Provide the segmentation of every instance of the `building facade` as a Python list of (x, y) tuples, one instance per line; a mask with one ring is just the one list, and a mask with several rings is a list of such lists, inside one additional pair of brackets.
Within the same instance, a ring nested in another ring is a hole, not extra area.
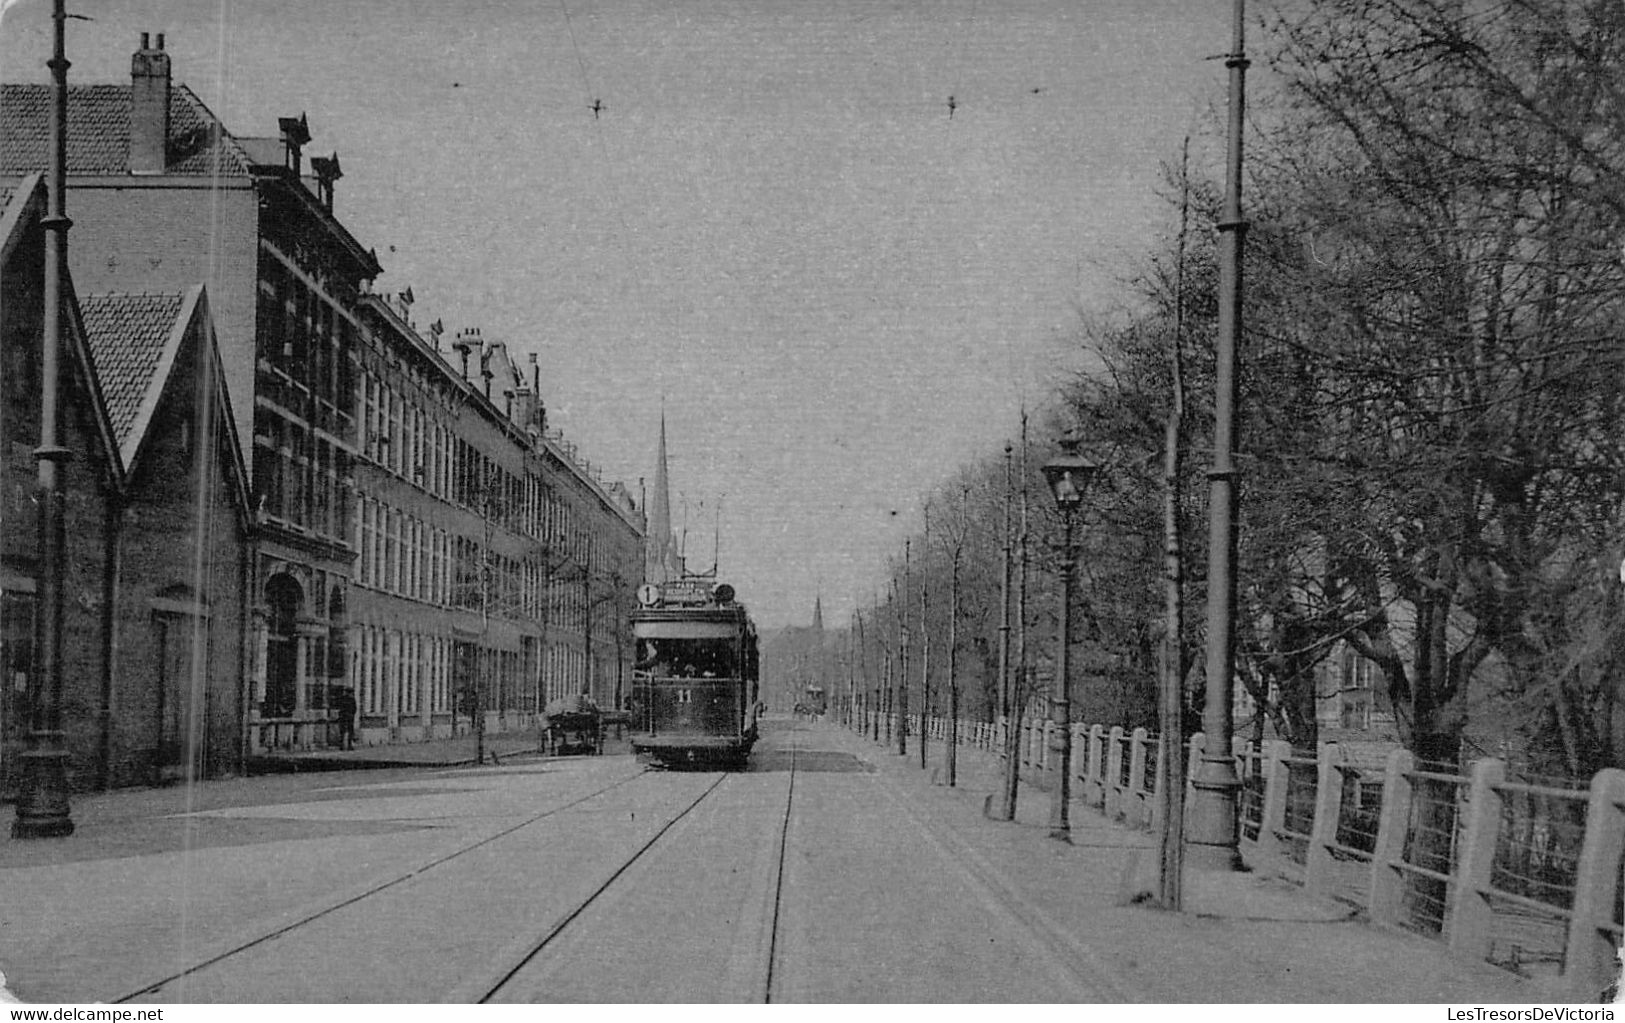
[[(246, 482), (205, 290), (200, 284), (178, 293), (75, 295), (70, 277), (64, 301), (64, 345), (58, 391), (59, 439), (73, 453), (60, 478), (66, 520), (61, 699), (70, 783), (81, 788), (171, 780), (237, 771), (245, 753), (245, 613), (248, 519)], [(0, 663), (5, 667), (0, 709), (0, 790), (11, 790), (36, 703), (47, 697), (35, 670), (41, 607), (36, 603), (39, 539), (32, 506), (40, 425), (44, 188), (33, 174), (16, 187), (0, 186), (0, 347), (4, 413), (0, 420), (0, 464), (6, 486), (0, 512)]]
[[(70, 524), (89, 579), (117, 578), (117, 564), (163, 564), (160, 522), (189, 523), (210, 552), (208, 580), (150, 577), (157, 590), (125, 598), (119, 612), (148, 618), (108, 621), (96, 640), (76, 647), (75, 677), (106, 679), (116, 670), (101, 646), (140, 635), (160, 659), (147, 694), (127, 696), (157, 733), (117, 732), (106, 683), (67, 711), (103, 737), (99, 771), (120, 774), (120, 757), (169, 774), (207, 759), (219, 769), (252, 753), (333, 745), (353, 699), (362, 742), (409, 741), (467, 732), (478, 712), (493, 731), (531, 725), (552, 695), (585, 690), (613, 701), (626, 645), (624, 606), (641, 580), (642, 520), (622, 489), (602, 483), (546, 425), (534, 365), (527, 381), (503, 346), (467, 331), (449, 351), (411, 327), (409, 306), (372, 293), (381, 266), (334, 215), (338, 155), (306, 157), (311, 130), (304, 116), (280, 118), (275, 136), (234, 136), (172, 72), (163, 36), (141, 38), (127, 83), (68, 87), (67, 168), (73, 225), (69, 269), (81, 293), (110, 296), (94, 312), (107, 369), (98, 380), (85, 338), (84, 449), (102, 429), (107, 458), (77, 465), (85, 522)], [(0, 173), (9, 209), (46, 164), (49, 86), (5, 85), (0, 90)], [(207, 403), (220, 422), (159, 412), (204, 400), (200, 392), (147, 394), (136, 433), (115, 426), (133, 371), (150, 383), (153, 368), (118, 361), (130, 344), (219, 386)], [(29, 557), (21, 547), (7, 559), (5, 636), (27, 632)], [(205, 650), (208, 676), (185, 701), (171, 691), (175, 666)], [(168, 735), (201, 729), (211, 737), (180, 750)], [(19, 340), (32, 327), (8, 305), (6, 317)], [(24, 643), (6, 640), (4, 657), (26, 662)], [(141, 741), (149, 754), (109, 752)], [(4, 728), (15, 733), (20, 711), (9, 709)], [(211, 461), (193, 458), (206, 438)]]
[[(281, 118), (278, 137), (234, 137), (187, 86), (174, 84), (162, 34), (153, 46), (144, 34), (127, 83), (68, 87), (67, 169), (74, 224), (69, 266), (82, 292), (178, 292), (206, 282), (235, 433), (244, 441), (251, 488), (248, 741), (251, 748), (300, 747), (326, 742), (330, 725), (325, 693), (344, 678), (347, 589), (355, 553), (349, 544), (351, 460), (355, 438), (353, 406), (357, 295), (382, 268), (332, 214), (337, 159), (310, 162), (317, 176), (307, 181), (302, 148), (311, 140), (305, 118)], [(0, 173), (38, 170), (46, 161), (48, 86), (6, 85), (0, 103)]]
[(626, 606), (641, 578), (642, 524), (622, 489), (599, 483), (548, 432), (535, 367), (529, 380), (512, 364), (505, 345), (466, 329), (443, 352), (438, 325), (425, 337), (412, 324), (406, 296), (365, 295), (363, 301), (356, 418), (359, 423), (353, 544), (359, 553), (352, 608), (350, 671), (363, 743), (463, 735), (480, 714), (489, 733), (532, 727), (550, 699), (586, 690), (603, 702), (617, 700), (628, 647)]

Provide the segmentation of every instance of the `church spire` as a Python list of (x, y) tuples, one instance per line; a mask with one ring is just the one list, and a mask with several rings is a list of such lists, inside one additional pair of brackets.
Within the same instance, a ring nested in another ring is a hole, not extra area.
[(666, 429), (664, 413), (662, 408), (653, 485), (647, 510), (645, 580), (654, 583), (667, 582), (681, 575), (671, 527)]
[(816, 631), (823, 632), (823, 620), (821, 604), (821, 593), (815, 596), (815, 605), (814, 609), (811, 628)]

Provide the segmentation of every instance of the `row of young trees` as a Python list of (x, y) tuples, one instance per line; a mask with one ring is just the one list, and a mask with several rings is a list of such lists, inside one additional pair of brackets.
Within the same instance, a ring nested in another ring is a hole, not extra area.
[[(1269, 75), (1248, 125), (1246, 303), (1238, 461), (1242, 470), (1236, 633), (1238, 675), (1277, 732), (1302, 746), (1315, 743), (1316, 670), (1334, 651), (1349, 650), (1375, 666), (1405, 744), (1426, 760), (1452, 762), (1488, 747), (1541, 773), (1583, 775), (1620, 762), (1625, 724), (1618, 694), (1625, 653), (1621, 558), (1625, 546), (1625, 70), (1625, 4), (1612, 0), (1285, 0), (1256, 22)], [(1080, 329), (1095, 365), (1061, 385), (1013, 456), (1014, 525), (1006, 533), (1005, 457), (996, 454), (963, 467), (929, 496), (907, 570), (895, 558), (887, 590), (859, 612), (836, 669), (857, 693), (905, 684), (937, 714), (957, 695), (966, 715), (998, 713), (1003, 546), (1014, 545), (1012, 663), (1027, 665), (1019, 700), (1052, 684), (1056, 516), (1039, 471), (1063, 429), (1076, 428), (1111, 455), (1086, 499), (1072, 657), (1074, 719), (1153, 724), (1164, 615), (1164, 470), (1178, 354), (1186, 401), (1178, 504), (1185, 606), (1200, 606), (1205, 580), (1205, 510), (1217, 303), (1214, 230), (1222, 188), (1179, 161), (1164, 176), (1172, 229), (1125, 282), (1134, 312)], [(1203, 620), (1188, 613), (1178, 647), (1190, 708), (1200, 707)], [(906, 630), (911, 678), (898, 675)]]

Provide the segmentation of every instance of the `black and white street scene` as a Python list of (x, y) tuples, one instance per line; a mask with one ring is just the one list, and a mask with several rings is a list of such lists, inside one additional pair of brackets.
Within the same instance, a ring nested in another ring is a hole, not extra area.
[(1613, 1019), (1625, 913), (1625, 6), (1613, 0), (466, 0), (0, 0), (0, 1002), (70, 1005), (1288, 1003), (1547, 1007), (1546, 1019)]

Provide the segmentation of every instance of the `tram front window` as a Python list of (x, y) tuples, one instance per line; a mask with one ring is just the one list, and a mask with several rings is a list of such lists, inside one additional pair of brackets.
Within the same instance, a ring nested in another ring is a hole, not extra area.
[(735, 644), (725, 639), (646, 639), (640, 641), (638, 661), (634, 667), (658, 678), (722, 678), (735, 677), (737, 673)]

